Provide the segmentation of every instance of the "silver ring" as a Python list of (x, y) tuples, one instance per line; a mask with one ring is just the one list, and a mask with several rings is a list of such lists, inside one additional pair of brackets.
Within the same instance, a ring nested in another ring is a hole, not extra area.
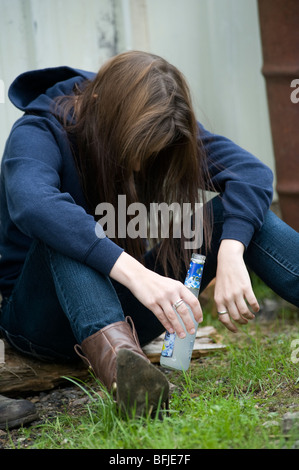
[(180, 298), (181, 299), (179, 299), (173, 304), (173, 308), (177, 309), (184, 301)]
[(218, 315), (220, 315), (228, 314), (228, 311), (221, 311), (216, 313), (218, 313)]

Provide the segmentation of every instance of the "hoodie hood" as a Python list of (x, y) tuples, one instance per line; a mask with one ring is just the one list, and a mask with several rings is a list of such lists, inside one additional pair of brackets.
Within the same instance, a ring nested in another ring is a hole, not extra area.
[(92, 80), (96, 74), (91, 72), (87, 72), (79, 69), (75, 69), (65, 66), (49, 68), (38, 70), (29, 71), (20, 75), (14, 80), (9, 89), (8, 94), (10, 101), (19, 109), (26, 112), (42, 112), (49, 111), (49, 106), (56, 97), (72, 93), (75, 83), (79, 84), (87, 79)]

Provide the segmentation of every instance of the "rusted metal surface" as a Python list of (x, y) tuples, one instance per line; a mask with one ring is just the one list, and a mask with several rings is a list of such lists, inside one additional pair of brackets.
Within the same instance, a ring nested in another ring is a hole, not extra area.
[(277, 190), (281, 210), (282, 218), (297, 231), (299, 231), (299, 103), (292, 102), (291, 97), (292, 90), (291, 83), (294, 79), (299, 79), (299, 0), (259, 0), (258, 4), (263, 56), (263, 65), (262, 72), (266, 80), (267, 94), (276, 167), (277, 181)]

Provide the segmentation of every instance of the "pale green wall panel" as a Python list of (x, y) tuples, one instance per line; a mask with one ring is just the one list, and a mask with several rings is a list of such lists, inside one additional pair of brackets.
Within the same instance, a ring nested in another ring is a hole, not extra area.
[(261, 73), (262, 59), (256, 0), (0, 0), (0, 100), (4, 90), (5, 103), (0, 102), (0, 150), (1, 154), (11, 125), (19, 114), (8, 101), (6, 97), (8, 86), (17, 74), (29, 69), (66, 64), (95, 71), (110, 56), (127, 49), (144, 49), (161, 55), (179, 67), (185, 75), (190, 85), (198, 118), (212, 131), (225, 135), (257, 156), (274, 170), (274, 161), (264, 79)]

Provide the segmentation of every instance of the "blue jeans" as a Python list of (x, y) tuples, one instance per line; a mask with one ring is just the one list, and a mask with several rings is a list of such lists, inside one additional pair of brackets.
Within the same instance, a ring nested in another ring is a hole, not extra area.
[[(77, 358), (73, 348), (75, 343), (80, 343), (87, 337), (109, 324), (122, 320), (129, 314), (133, 320), (142, 346), (161, 334), (165, 330), (156, 317), (135, 298), (127, 288), (85, 265), (55, 251), (41, 242), (34, 241), (28, 253), (23, 269), (9, 298), (4, 299), (0, 319), (0, 330), (11, 344), (21, 352), (44, 360), (65, 361)], [(263, 226), (254, 236), (244, 256), (247, 266), (253, 271), (271, 288), (283, 298), (299, 307), (299, 234), (284, 223), (270, 211), (267, 212)], [(201, 287), (202, 291), (216, 275), (217, 255), (223, 222), (221, 197), (217, 197), (212, 200), (214, 216), (212, 246), (207, 256)], [(156, 265), (155, 249), (145, 254), (145, 265), (163, 275), (162, 266)]]

